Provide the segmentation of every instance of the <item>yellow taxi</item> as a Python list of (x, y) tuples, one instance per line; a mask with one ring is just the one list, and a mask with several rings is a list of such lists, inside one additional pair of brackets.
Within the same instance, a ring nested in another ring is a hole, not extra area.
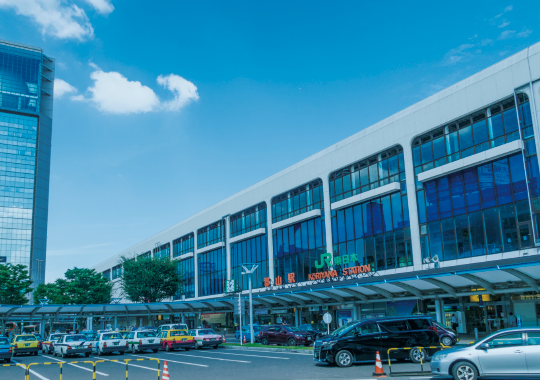
[(13, 356), (23, 353), (28, 353), (32, 355), (38, 355), (38, 352), (41, 348), (41, 344), (35, 335), (31, 334), (23, 334), (19, 335), (15, 335), (11, 343), (12, 350), (13, 352)]
[(196, 342), (194, 337), (187, 334), (187, 330), (167, 330), (161, 332), (159, 336), (161, 343), (161, 348), (168, 352), (176, 349), (177, 348), (182, 348), (187, 351), (195, 347)]

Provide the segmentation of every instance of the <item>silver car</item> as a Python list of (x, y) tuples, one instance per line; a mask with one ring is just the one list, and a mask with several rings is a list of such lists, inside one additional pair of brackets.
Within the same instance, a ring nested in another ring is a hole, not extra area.
[(455, 380), (475, 380), (479, 377), (500, 377), (521, 379), (527, 377), (540, 377), (540, 327), (535, 327), (523, 328), (514, 328), (504, 329), (492, 334), (472, 345), (442, 350), (433, 355), (431, 361), (432, 374), (448, 377), (452, 376)]

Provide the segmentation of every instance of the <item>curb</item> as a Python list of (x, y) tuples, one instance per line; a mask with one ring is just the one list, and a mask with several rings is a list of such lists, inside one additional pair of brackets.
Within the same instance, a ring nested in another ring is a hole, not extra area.
[(220, 345), (220, 348), (223, 348), (237, 350), (254, 351), (265, 352), (269, 352), (292, 353), (298, 353), (306, 355), (313, 355), (313, 350), (291, 349), (275, 348), (253, 347), (231, 346)]

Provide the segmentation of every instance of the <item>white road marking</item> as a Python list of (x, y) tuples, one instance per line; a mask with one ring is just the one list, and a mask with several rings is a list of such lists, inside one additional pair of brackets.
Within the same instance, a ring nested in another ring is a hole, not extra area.
[[(39, 374), (31, 369), (30, 368), (29, 372), (34, 375), (43, 380), (49, 380), (49, 379)], [(11, 361), (17, 364), (22, 364), (12, 359)], [(23, 368), (24, 369), (23, 367), (18, 366), (19, 368)]]
[(194, 355), (190, 355), (178, 353), (171, 353), (169, 354), (178, 355), (192, 357), (208, 359), (224, 361), (238, 362), (243, 363), (252, 363), (249, 361), (235, 360), (229, 359), (217, 358), (209, 357)]
[[(113, 363), (117, 363), (121, 364), (125, 366), (126, 363), (123, 361), (113, 361), (109, 359), (105, 359), (100, 357), (96, 357), (96, 359), (101, 360), (109, 361)], [(141, 366), (139, 365), (129, 364), (129, 366), (141, 368), (147, 369), (155, 371), (158, 371), (158, 369), (147, 367)]]
[(253, 355), (245, 354), (239, 354), (220, 352), (212, 351), (208, 353), (212, 353), (223, 354), (229, 355), (242, 356), (247, 356), (264, 358), (268, 358), (285, 360), (289, 360), (289, 358), (278, 357)]
[[(46, 358), (54, 360), (65, 363), (78, 368), (91, 372), (93, 372), (93, 369), (86, 368), (75, 364), (72, 364), (63, 360), (57, 359), (53, 357), (42, 355), (42, 357), (46, 357)], [(104, 376), (109, 376), (108, 374), (96, 371), (96, 373), (101, 375)], [(85, 360), (89, 360), (91, 358), (85, 358)], [(81, 361), (83, 360), (78, 360)]]
[[(191, 365), (203, 367), (210, 367), (207, 365), (197, 364), (193, 363), (183, 362), (167, 359), (167, 361), (182, 364)], [(132, 354), (131, 356), (146, 358), (151, 358), (153, 357), (138, 355), (134, 355)], [(161, 361), (163, 361), (163, 359), (159, 359)], [(154, 359), (158, 359), (159, 358), (152, 358)]]

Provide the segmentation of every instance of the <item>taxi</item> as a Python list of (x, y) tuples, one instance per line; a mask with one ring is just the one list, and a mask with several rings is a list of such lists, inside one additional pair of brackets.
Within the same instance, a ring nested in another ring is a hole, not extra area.
[(161, 332), (159, 336), (161, 344), (161, 348), (168, 352), (174, 350), (178, 348), (182, 348), (187, 351), (195, 347), (196, 342), (193, 336), (187, 335), (186, 330), (167, 330)]
[(16, 356), (17, 354), (26, 353), (36, 356), (38, 355), (38, 351), (41, 349), (41, 345), (35, 335), (31, 334), (22, 334), (20, 335), (16, 335), (13, 339), (11, 343), (12, 350), (13, 352), (13, 356)]

